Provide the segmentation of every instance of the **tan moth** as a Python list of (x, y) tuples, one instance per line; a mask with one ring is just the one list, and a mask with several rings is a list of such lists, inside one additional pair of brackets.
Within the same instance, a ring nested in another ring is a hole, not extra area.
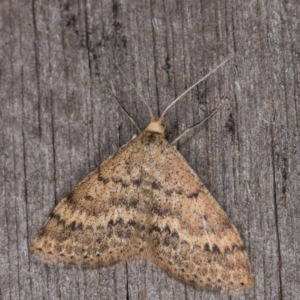
[[(227, 291), (241, 292), (250, 289), (254, 283), (251, 265), (243, 243), (237, 230), (227, 216), (178, 151), (165, 139), (163, 118), (167, 110), (191, 89), (202, 81), (228, 60), (228, 59), (188, 89), (169, 105), (159, 119), (154, 118), (150, 108), (143, 98), (142, 99), (150, 111), (151, 119), (146, 129), (123, 146), (76, 186), (71, 193), (56, 206), (31, 246), (33, 254), (47, 261), (61, 262), (78, 265), (106, 267), (136, 259), (149, 260), (170, 276), (185, 284), (197, 287), (205, 287)], [(180, 134), (173, 142), (174, 143), (189, 130), (201, 124), (199, 123)]]

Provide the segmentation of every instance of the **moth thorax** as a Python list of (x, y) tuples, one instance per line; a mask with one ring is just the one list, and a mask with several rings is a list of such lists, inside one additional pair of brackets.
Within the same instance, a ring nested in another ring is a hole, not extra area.
[(164, 131), (165, 127), (161, 119), (152, 119), (148, 125), (145, 130), (145, 132), (151, 132), (160, 134), (164, 135)]

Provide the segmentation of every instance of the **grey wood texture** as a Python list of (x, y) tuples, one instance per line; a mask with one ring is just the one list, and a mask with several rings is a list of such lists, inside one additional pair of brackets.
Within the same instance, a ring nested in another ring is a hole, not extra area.
[[(213, 0), (163, 1), (119, 0), (51, 1), (1, 0), (0, 5), (0, 147), (1, 151), (0, 248), (0, 299), (152, 299), (300, 299), (300, 163), (300, 103), (299, 99), (300, 61), (300, 9), (298, 0), (275, 1)], [(251, 258), (255, 275), (255, 286), (248, 294), (233, 297), (191, 288), (171, 279), (148, 262), (134, 262), (110, 268), (94, 270), (83, 270), (77, 267), (66, 268), (55, 265), (46, 265), (32, 258), (29, 250), (31, 242), (56, 204), (82, 179), (137, 132), (128, 118), (116, 104), (107, 86), (106, 79), (118, 98), (143, 129), (149, 120), (148, 111), (106, 53), (112, 56), (142, 93), (156, 114), (162, 113), (163, 109), (184, 90), (231, 54), (232, 60), (206, 80), (170, 109), (165, 118), (168, 138), (172, 140), (183, 130), (205, 117), (217, 104), (222, 97), (227, 97), (218, 113), (202, 126), (189, 133), (178, 142), (177, 147), (238, 228)]]

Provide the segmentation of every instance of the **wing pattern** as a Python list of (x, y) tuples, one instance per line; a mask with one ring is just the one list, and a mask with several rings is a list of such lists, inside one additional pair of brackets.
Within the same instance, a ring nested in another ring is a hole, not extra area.
[(167, 141), (162, 134), (145, 131), (142, 134), (122, 147), (82, 181), (74, 190), (57, 205), (32, 245), (32, 252), (46, 260), (94, 266), (109, 266), (132, 259), (148, 259), (177, 280), (195, 287), (207, 287), (225, 290), (231, 289), (238, 291), (249, 289), (253, 283), (253, 277), (250, 262), (238, 232), (227, 216), (182, 157)]

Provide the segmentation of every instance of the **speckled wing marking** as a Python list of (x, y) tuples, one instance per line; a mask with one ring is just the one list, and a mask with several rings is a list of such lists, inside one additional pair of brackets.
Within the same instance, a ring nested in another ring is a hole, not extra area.
[(139, 166), (141, 154), (137, 140), (132, 140), (121, 148), (111, 157), (105, 161), (94, 171), (75, 187), (73, 191), (57, 205), (49, 217), (37, 238), (33, 241), (32, 252), (45, 260), (95, 266), (108, 266), (137, 256), (145, 247), (145, 229), (144, 208), (139, 190), (140, 170)]
[(149, 250), (149, 259), (177, 280), (195, 287), (205, 287), (222, 290), (233, 290), (237, 292), (250, 289), (253, 284), (253, 276), (248, 256), (238, 232), (225, 213), (203, 185), (178, 151), (164, 140), (160, 143), (156, 162), (152, 174), (155, 179), (152, 199), (151, 214), (150, 236), (148, 240)]
[(242, 241), (236, 229), (227, 216), (182, 157), (164, 138), (162, 126), (159, 121), (150, 123), (143, 133), (125, 145), (111, 157), (104, 162), (86, 178), (65, 198), (57, 206), (48, 219), (38, 237), (33, 241), (32, 252), (46, 260), (94, 266), (108, 266), (133, 259), (148, 259), (177, 280), (195, 287), (205, 287), (238, 292), (248, 290), (253, 284), (253, 276), (250, 263)]

